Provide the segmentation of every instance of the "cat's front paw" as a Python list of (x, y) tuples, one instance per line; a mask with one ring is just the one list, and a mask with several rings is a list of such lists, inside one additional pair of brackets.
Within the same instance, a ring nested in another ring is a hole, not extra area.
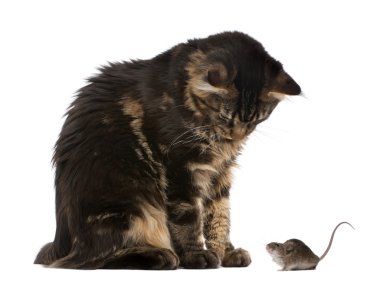
[(185, 268), (192, 269), (196, 269), (217, 268), (220, 264), (220, 260), (216, 252), (212, 250), (199, 250), (197, 251), (192, 251), (185, 254), (183, 256), (181, 259), (180, 265), (184, 267)]
[(226, 252), (222, 262), (222, 266), (225, 267), (247, 267), (251, 262), (251, 260), (249, 252), (243, 249), (239, 248), (237, 249), (232, 250)]

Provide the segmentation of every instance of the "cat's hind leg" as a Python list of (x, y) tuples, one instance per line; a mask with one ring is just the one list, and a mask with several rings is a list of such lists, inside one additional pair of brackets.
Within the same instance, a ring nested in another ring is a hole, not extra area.
[(177, 268), (179, 264), (179, 260), (175, 253), (172, 250), (164, 248), (156, 248), (148, 246), (142, 246), (140, 247), (125, 248), (111, 252), (105, 252), (101, 253), (96, 256), (91, 256), (92, 253), (87, 251), (90, 255), (86, 254), (86, 251), (80, 250), (74, 251), (68, 256), (57, 261), (50, 265), (50, 267), (54, 267), (76, 269), (139, 269), (162, 270), (172, 270)]
[[(65, 257), (58, 260), (51, 264), (52, 267), (90, 269), (103, 268), (109, 268), (162, 269), (174, 269), (178, 267), (179, 263), (179, 259), (172, 249), (170, 235), (167, 226), (166, 213), (162, 210), (149, 204), (145, 203), (140, 205), (141, 214), (132, 216), (128, 215), (121, 215), (117, 213), (109, 213), (97, 216), (90, 220), (86, 234), (75, 238), (71, 252)], [(128, 221), (127, 223), (119, 219), (124, 216)], [(127, 226), (123, 227), (124, 222)]]
[(175, 253), (172, 250), (164, 248), (157, 248), (147, 246), (141, 247), (128, 248), (120, 250), (116, 252), (107, 260), (102, 268), (109, 269), (123, 269), (127, 268), (138, 269), (165, 270), (169, 270), (176, 269), (179, 264), (179, 260)]
[(124, 242), (127, 246), (127, 247), (116, 252), (107, 260), (103, 268), (127, 268), (150, 269), (176, 269), (179, 265), (179, 259), (172, 249), (171, 241), (169, 231), (167, 227), (167, 219), (164, 211), (144, 202), (141, 206), (143, 214), (142, 216), (137, 216), (132, 219), (131, 226), (123, 235)]

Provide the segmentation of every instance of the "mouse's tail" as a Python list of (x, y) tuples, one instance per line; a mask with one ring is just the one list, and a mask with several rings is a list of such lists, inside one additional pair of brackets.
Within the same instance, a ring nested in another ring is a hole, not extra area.
[(328, 245), (327, 248), (320, 258), (319, 261), (321, 261), (328, 253), (331, 247), (334, 237), (335, 233), (339, 226), (343, 224), (347, 224), (353, 228), (355, 231), (355, 229), (350, 223), (346, 222), (342, 222), (338, 224), (333, 231), (333, 233), (332, 234)]

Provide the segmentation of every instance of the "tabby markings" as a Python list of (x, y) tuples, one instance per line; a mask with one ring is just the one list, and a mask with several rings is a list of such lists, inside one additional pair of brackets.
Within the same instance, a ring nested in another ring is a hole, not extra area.
[(166, 111), (172, 108), (175, 104), (175, 102), (173, 98), (169, 96), (165, 91), (162, 96), (162, 100), (160, 108), (162, 111)]
[(124, 234), (124, 243), (128, 246), (129, 243), (137, 243), (137, 245), (141, 244), (142, 245), (147, 244), (154, 247), (172, 249), (170, 236), (169, 231), (167, 227), (167, 218), (165, 213), (163, 209), (159, 209), (147, 203), (141, 203), (141, 209), (143, 214), (142, 217), (138, 216), (133, 216), (130, 227)]
[(190, 56), (190, 60), (188, 64), (185, 69), (188, 73), (189, 80), (185, 89), (184, 99), (184, 103), (187, 108), (194, 112), (195, 117), (201, 117), (202, 115), (194, 99), (194, 95), (200, 98), (205, 98), (212, 94), (217, 94), (224, 95), (229, 92), (224, 88), (217, 87), (210, 84), (206, 79), (209, 66), (205, 64), (206, 60), (206, 55), (200, 51), (196, 51)]
[(205, 213), (206, 221), (206, 226), (207, 230), (206, 235), (206, 239), (205, 241), (207, 248), (211, 248), (217, 251), (218, 255), (222, 258), (224, 255), (224, 253), (227, 242), (229, 242), (230, 212), (230, 206), (228, 198), (222, 198), (212, 202), (207, 208)]
[[(132, 119), (131, 126), (133, 134), (135, 134), (142, 149), (145, 153), (148, 159), (156, 168), (151, 167), (151, 170), (160, 177), (159, 182), (159, 186), (164, 189), (167, 185), (166, 173), (165, 169), (162, 164), (154, 159), (152, 150), (150, 148), (146, 137), (142, 131), (144, 112), (142, 104), (136, 99), (129, 97), (125, 97), (123, 103), (123, 110), (124, 114), (130, 116)], [(144, 160), (144, 156), (140, 149), (136, 148), (135, 151), (137, 156), (140, 160)], [(147, 164), (150, 165), (150, 163)]]

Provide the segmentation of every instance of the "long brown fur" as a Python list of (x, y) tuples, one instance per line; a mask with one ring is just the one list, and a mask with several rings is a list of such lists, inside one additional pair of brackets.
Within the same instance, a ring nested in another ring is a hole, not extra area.
[(56, 169), (56, 232), (54, 241), (42, 247), (34, 263), (61, 268), (118, 268), (173, 269), (179, 266), (187, 268), (214, 268), (220, 266), (247, 266), (250, 262), (248, 251), (234, 248), (230, 240), (229, 190), (231, 186), (232, 170), (248, 136), (259, 123), (267, 119), (283, 95), (299, 95), (300, 87), (283, 69), (281, 64), (270, 56), (259, 42), (244, 34), (236, 32), (226, 32), (203, 39), (189, 40), (149, 60), (114, 63), (100, 69), (100, 73), (88, 80), (88, 85), (82, 88), (71, 105), (55, 148), (54, 161)]

